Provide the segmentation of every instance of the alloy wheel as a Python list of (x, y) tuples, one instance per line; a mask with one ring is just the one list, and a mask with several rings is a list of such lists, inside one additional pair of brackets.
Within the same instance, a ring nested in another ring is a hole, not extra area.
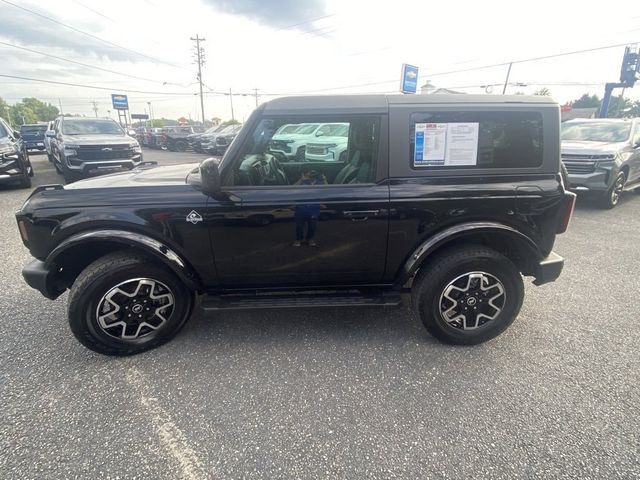
[(175, 304), (175, 297), (173, 293), (164, 283), (148, 278), (136, 278), (121, 283), (110, 289), (99, 301), (96, 311), (98, 323), (103, 332), (118, 339), (132, 340), (140, 338), (150, 334), (165, 325), (173, 312)]
[(474, 330), (494, 320), (502, 311), (505, 306), (506, 298), (506, 292), (503, 284), (494, 276), (486, 272), (477, 271), (466, 273), (457, 277), (446, 285), (440, 297), (439, 304), (439, 312), (443, 321), (451, 327), (461, 330)]

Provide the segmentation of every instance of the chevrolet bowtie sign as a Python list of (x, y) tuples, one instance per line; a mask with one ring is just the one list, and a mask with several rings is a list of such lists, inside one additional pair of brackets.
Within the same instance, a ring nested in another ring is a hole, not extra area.
[(118, 110), (128, 110), (128, 100), (127, 95), (119, 94), (111, 94), (112, 102), (113, 109)]
[(400, 91), (403, 93), (416, 93), (417, 89), (418, 77), (418, 67), (407, 64), (403, 64), (402, 67), (401, 80)]

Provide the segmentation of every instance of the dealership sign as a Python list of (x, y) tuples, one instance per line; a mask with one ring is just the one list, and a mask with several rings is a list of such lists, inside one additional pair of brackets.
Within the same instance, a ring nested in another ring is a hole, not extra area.
[(128, 110), (129, 108), (127, 95), (119, 94), (111, 94), (113, 109), (118, 110)]
[(402, 67), (401, 80), (400, 91), (403, 93), (416, 93), (417, 89), (418, 77), (418, 67), (406, 64), (403, 64)]

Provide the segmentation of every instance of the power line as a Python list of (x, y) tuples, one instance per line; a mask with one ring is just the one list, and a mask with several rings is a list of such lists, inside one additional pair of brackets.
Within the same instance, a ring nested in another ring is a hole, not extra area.
[(40, 13), (21, 6), (6, 0), (0, 0), (4, 3), (32, 14), (74, 31), (109, 45), (135, 54), (153, 61), (153, 62), (165, 64), (177, 68), (186, 70), (186, 68), (170, 63), (128, 48), (114, 43), (89, 33), (81, 30)]
[[(624, 46), (635, 42), (627, 42), (616, 44), (597, 47), (542, 56), (523, 59), (480, 66), (441, 72), (431, 73), (427, 76), (430, 77), (441, 76), (498, 67), (521, 63), (537, 61), (565, 56), (585, 53)], [(392, 80), (389, 80), (365, 83), (314, 90), (302, 91), (297, 92), (298, 94), (305, 93), (312, 93), (361, 87), (366, 86), (381, 85), (398, 82), (398, 77)]]
[[(16, 79), (36, 82), (53, 84), (101, 90), (111, 91), (115, 88), (80, 84), (63, 82), (19, 76), (0, 74), (0, 77)], [(176, 92), (169, 92), (147, 91), (135, 90), (123, 88), (116, 89), (121, 92), (125, 92), (149, 94), (165, 95), (184, 96), (198, 95), (196, 93)]]
[(333, 13), (313, 18), (297, 23), (276, 29), (276, 30), (273, 31), (276, 32), (291, 29), (304, 24), (310, 23), (323, 19), (335, 16), (337, 14)]
[(164, 83), (162, 81), (137, 76), (92, 65), (80, 62), (66, 58), (39, 51), (25, 47), (5, 42), (0, 41), (0, 45), (3, 45), (45, 56), (51, 58), (98, 70), (123, 76), (135, 79), (140, 80), (156, 83)]

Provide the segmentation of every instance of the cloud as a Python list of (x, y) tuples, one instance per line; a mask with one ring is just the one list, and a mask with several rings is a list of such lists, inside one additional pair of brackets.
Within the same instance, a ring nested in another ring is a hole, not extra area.
[(269, 1), (259, 0), (202, 0), (207, 4), (221, 12), (244, 17), (274, 28), (282, 28), (302, 22), (306, 22), (298, 28), (303, 30), (308, 29), (311, 22), (306, 21), (326, 14), (325, 7), (323, 0), (273, 0)]
[[(126, 61), (135, 62), (144, 60), (134, 53), (111, 46), (27, 12), (13, 8), (9, 11), (6, 5), (0, 18), (0, 37), (15, 42), (28, 46), (41, 46), (62, 48), (83, 55), (90, 54), (116, 61)], [(95, 24), (88, 24), (77, 28), (93, 34), (101, 29)]]

